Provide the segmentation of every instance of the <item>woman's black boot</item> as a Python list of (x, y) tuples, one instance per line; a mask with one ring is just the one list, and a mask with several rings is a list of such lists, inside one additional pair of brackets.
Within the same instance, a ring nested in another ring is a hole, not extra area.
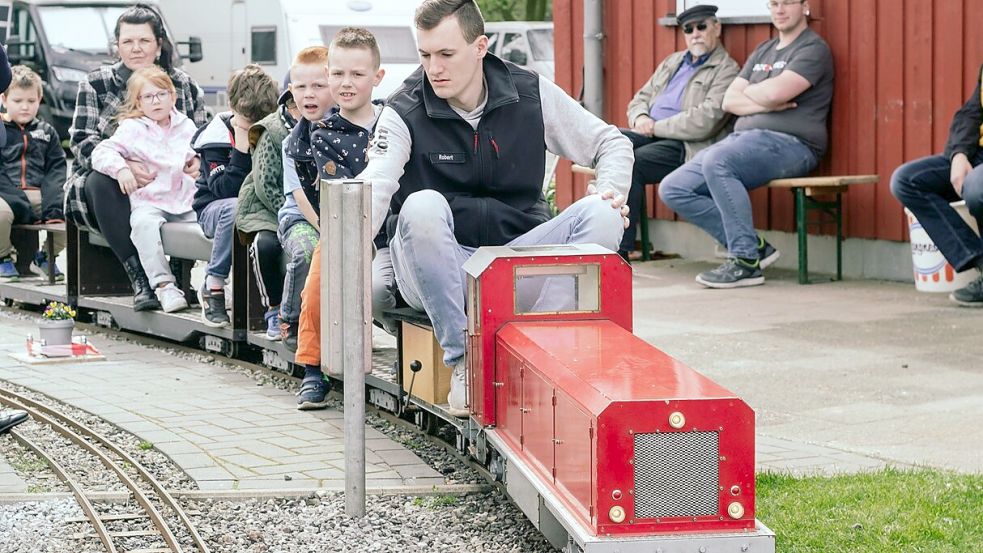
[(147, 277), (137, 255), (133, 255), (124, 261), (124, 267), (134, 289), (133, 307), (135, 311), (160, 310), (161, 306), (153, 290), (150, 285)]

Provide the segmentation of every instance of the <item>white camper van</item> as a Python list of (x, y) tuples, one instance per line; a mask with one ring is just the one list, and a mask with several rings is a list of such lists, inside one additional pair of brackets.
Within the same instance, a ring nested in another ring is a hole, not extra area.
[(554, 64), (553, 23), (536, 21), (505, 21), (485, 23), (485, 33), (489, 39), (489, 51), (502, 58), (535, 71), (550, 80), (554, 80)]
[(189, 36), (201, 37), (203, 60), (184, 67), (205, 90), (209, 105), (223, 107), (227, 102), (225, 91), (228, 79), (233, 71), (250, 63), (257, 63), (279, 81), (285, 77), (296, 53), (309, 45), (328, 45), (337, 31), (346, 26), (364, 27), (373, 32), (379, 44), (386, 75), (376, 92), (376, 97), (385, 98), (419, 65), (413, 17), (420, 0), (162, 0), (159, 5), (175, 31), (177, 40), (183, 40)]

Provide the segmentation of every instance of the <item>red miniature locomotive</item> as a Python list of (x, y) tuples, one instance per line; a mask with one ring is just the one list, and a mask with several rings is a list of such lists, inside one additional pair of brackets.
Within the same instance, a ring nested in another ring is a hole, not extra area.
[(617, 255), (593, 245), (530, 248), (482, 247), (464, 266), (468, 276), (468, 328), (469, 402), (473, 419), (504, 461), (506, 486), (515, 501), (554, 544), (572, 551), (607, 550), (613, 539), (622, 551), (655, 551), (652, 546), (686, 545), (715, 546), (707, 551), (774, 551), (773, 533), (755, 520), (754, 455), (754, 413), (740, 398), (631, 334), (631, 270)]

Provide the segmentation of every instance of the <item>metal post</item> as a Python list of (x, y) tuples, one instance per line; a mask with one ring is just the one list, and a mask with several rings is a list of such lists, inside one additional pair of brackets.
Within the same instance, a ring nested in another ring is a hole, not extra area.
[(603, 118), (603, 42), (604, 38), (603, 29), (603, 0), (584, 0), (584, 62), (583, 103), (585, 108), (599, 118)]
[(798, 276), (799, 284), (809, 284), (808, 274), (807, 213), (807, 200), (805, 194), (805, 190), (800, 187), (795, 188), (795, 206), (799, 256), (798, 263)]
[(371, 243), (370, 229), (371, 207), (371, 185), (357, 180), (322, 181), (321, 205), (322, 221), (322, 293), (322, 351), (327, 353), (327, 367), (330, 374), (344, 373), (345, 485), (346, 515), (361, 518), (365, 513), (365, 375), (371, 368)]

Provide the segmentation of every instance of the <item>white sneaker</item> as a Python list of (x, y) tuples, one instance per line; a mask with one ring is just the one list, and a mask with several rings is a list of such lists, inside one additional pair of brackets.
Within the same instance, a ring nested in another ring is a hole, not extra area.
[(183, 292), (172, 283), (168, 283), (163, 287), (156, 288), (155, 292), (164, 312), (171, 313), (186, 309), (189, 305)]
[(467, 404), (467, 387), (465, 361), (463, 359), (455, 365), (452, 372), (450, 383), (450, 391), (448, 395), (448, 413), (456, 417), (467, 417), (470, 415)]

